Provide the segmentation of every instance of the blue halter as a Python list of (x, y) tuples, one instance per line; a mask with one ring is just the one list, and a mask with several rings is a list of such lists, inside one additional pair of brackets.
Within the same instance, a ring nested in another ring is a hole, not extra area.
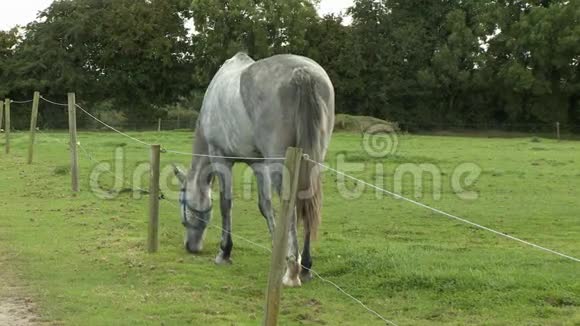
[(193, 212), (195, 218), (203, 223), (202, 227), (204, 230), (209, 222), (209, 218), (204, 218), (210, 214), (213, 208), (214, 207), (210, 205), (209, 209), (203, 210), (199, 210), (192, 207), (188, 201), (186, 197), (186, 190), (184, 187), (181, 191), (180, 200), (180, 204), (182, 208), (182, 225), (186, 228), (190, 229), (199, 230), (200, 229), (200, 225), (192, 223), (187, 217), (187, 210)]

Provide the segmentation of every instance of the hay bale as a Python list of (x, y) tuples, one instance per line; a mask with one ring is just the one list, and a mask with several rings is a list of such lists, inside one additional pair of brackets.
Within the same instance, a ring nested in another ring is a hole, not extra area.
[(362, 134), (366, 132), (370, 132), (374, 133), (381, 132), (386, 132), (388, 133), (397, 132), (400, 130), (398, 124), (394, 122), (391, 122), (373, 117), (365, 116), (356, 116), (344, 114), (337, 114), (335, 121), (335, 131), (358, 132)]

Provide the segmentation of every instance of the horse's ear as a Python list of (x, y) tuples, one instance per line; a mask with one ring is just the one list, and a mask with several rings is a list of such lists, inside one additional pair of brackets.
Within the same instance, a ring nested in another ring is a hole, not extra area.
[(181, 184), (185, 184), (187, 179), (187, 177), (186, 172), (185, 172), (176, 165), (174, 163), (173, 166), (174, 172)]

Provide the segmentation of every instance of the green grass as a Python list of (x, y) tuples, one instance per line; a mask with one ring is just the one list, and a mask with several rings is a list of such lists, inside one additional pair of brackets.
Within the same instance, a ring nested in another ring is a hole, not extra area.
[[(1, 270), (15, 276), (33, 292), (43, 319), (49, 323), (72, 325), (260, 325), (270, 258), (266, 251), (234, 237), (234, 266), (224, 267), (213, 265), (220, 235), (218, 228), (209, 229), (204, 254), (193, 257), (182, 249), (183, 231), (175, 204), (165, 201), (161, 205), (161, 246), (158, 255), (145, 254), (148, 197), (136, 200), (126, 191), (113, 200), (101, 200), (89, 191), (89, 175), (95, 164), (81, 152), (82, 194), (71, 195), (65, 133), (39, 134), (35, 165), (25, 165), (28, 136), (17, 132), (12, 142), (12, 155), (0, 154), (0, 240)], [(335, 184), (336, 176), (326, 173), (324, 217), (320, 239), (314, 246), (314, 269), (398, 325), (478, 324), (483, 325), (580, 325), (580, 264), (531, 248), (463, 224), (402, 201), (385, 197), (379, 200), (370, 188), (359, 199), (349, 200), (341, 197)], [(404, 163), (432, 163), (442, 171), (442, 199), (435, 201), (427, 184), (419, 200), (470, 220), (580, 258), (580, 208), (578, 199), (580, 179), (580, 143), (527, 138), (501, 139), (419, 136), (401, 136), (397, 154), (382, 160), (365, 157), (358, 134), (335, 134), (328, 162), (333, 165), (339, 154), (346, 154), (347, 168), (366, 161), (366, 169), (351, 174), (376, 184), (375, 164), (384, 163), (384, 186), (392, 190), (395, 170)], [(328, 284), (316, 280), (299, 289), (284, 290), (281, 325), (380, 325), (380, 321)], [(148, 150), (116, 134), (80, 132), (80, 142), (97, 161), (111, 161), (116, 147), (125, 150), (125, 180), (129, 180), (136, 165), (148, 161)], [(234, 233), (265, 246), (271, 245), (266, 225), (258, 211), (254, 193), (251, 199), (242, 198), (242, 166), (237, 167)], [(483, 169), (479, 180), (467, 190), (478, 191), (478, 200), (461, 200), (450, 186), (454, 169), (461, 163), (475, 163)], [(185, 152), (191, 149), (192, 137), (189, 132), (132, 133), (130, 135)], [(163, 164), (189, 162), (187, 157), (163, 154)], [(403, 193), (413, 197), (414, 189), (406, 177)], [(214, 224), (220, 225), (219, 212), (214, 212)], [(112, 178), (104, 178), (103, 184), (112, 184)]]

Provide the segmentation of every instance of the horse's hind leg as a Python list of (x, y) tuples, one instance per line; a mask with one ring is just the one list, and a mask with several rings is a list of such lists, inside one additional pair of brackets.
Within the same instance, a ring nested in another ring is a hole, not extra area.
[(311, 255), (310, 250), (311, 236), (310, 232), (306, 231), (304, 237), (305, 237), (304, 241), (304, 245), (302, 255), (302, 262), (301, 260), (302, 269), (300, 273), (300, 278), (303, 284), (313, 279), (313, 275), (311, 269), (313, 264)]
[(301, 269), (301, 255), (299, 254), (299, 250), (297, 234), (297, 220), (296, 211), (295, 209), (291, 219), (291, 221), (288, 242), (287, 269), (283, 281), (284, 285), (290, 287), (299, 287), (302, 285), (301, 280), (299, 276)]
[(220, 206), (222, 217), (222, 237), (220, 245), (220, 251), (215, 260), (216, 264), (223, 265), (232, 263), (231, 258), (231, 253), (233, 248), (233, 244), (231, 232), (232, 224), (232, 218), (231, 216), (233, 195), (232, 173), (233, 164), (229, 163), (219, 164), (219, 168), (215, 172), (219, 179), (220, 183)]
[[(302, 283), (299, 276), (301, 269), (301, 257), (299, 253), (299, 250), (297, 234), (297, 220), (296, 209), (294, 209), (291, 219), (288, 241), (287, 266), (286, 274), (283, 279), (283, 285), (290, 287), (300, 287)], [(282, 186), (283, 167), (279, 164), (270, 165), (271, 169), (272, 188), (274, 189), (279, 196), (281, 196)]]

